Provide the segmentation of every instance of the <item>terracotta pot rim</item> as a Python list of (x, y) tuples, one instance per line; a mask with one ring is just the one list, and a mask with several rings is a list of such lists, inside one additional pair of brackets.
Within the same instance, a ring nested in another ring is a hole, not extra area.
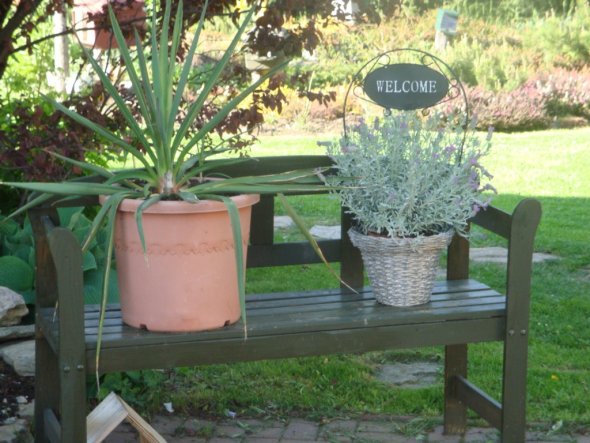
[[(183, 201), (161, 201), (149, 207), (144, 213), (202, 213), (222, 211), (226, 210), (225, 204), (221, 202), (212, 200), (201, 200), (197, 203), (191, 203)], [(239, 208), (255, 205), (260, 199), (260, 195), (256, 194), (240, 194), (240, 195), (230, 197)], [(119, 206), (119, 211), (128, 212), (136, 212), (137, 208), (145, 201), (142, 199), (124, 199)], [(100, 195), (99, 200), (102, 205), (109, 196), (101, 196)]]

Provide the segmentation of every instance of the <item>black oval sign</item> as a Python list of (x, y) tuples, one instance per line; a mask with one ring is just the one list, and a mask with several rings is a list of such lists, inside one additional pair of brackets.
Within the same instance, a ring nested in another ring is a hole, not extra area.
[(368, 97), (379, 105), (388, 109), (412, 110), (430, 107), (440, 102), (447, 94), (449, 87), (448, 79), (441, 73), (424, 65), (404, 63), (387, 65), (379, 68), (369, 73), (364, 80), (363, 88)]

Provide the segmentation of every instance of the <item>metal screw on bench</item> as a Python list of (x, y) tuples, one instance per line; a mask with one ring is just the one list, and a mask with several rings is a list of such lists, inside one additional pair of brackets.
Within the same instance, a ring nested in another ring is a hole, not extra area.
[(63, 371), (66, 373), (69, 373), (71, 369), (70, 366), (67, 365), (63, 367)]
[(84, 369), (84, 365), (80, 364), (78, 364), (76, 369), (79, 371), (83, 371)]

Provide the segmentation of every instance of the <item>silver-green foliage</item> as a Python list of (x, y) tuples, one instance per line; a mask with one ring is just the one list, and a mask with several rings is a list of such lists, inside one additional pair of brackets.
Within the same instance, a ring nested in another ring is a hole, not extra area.
[(414, 113), (401, 113), (374, 120), (371, 125), (362, 122), (350, 129), (340, 142), (331, 145), (329, 152), (336, 164), (337, 174), (327, 177), (328, 184), (341, 187), (337, 192), (343, 203), (354, 216), (361, 232), (385, 234), (391, 237), (417, 237), (446, 231), (452, 229), (465, 236), (466, 221), (489, 202), (482, 192), (495, 190), (483, 181), (492, 178), (479, 161), (490, 149), (491, 131), (483, 141), (470, 127), (465, 134), (462, 128), (452, 123), (445, 123), (437, 114), (425, 119)]

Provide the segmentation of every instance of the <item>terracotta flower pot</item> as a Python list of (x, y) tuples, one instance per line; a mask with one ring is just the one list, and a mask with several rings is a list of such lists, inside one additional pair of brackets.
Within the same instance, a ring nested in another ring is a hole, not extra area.
[(89, 47), (97, 49), (102, 49), (119, 48), (114, 36), (110, 29), (106, 27), (108, 20), (108, 15), (106, 7), (109, 2), (114, 5), (114, 11), (125, 35), (127, 45), (132, 46), (135, 44), (135, 40), (132, 27), (136, 27), (139, 31), (145, 28), (145, 18), (146, 16), (144, 0), (75, 0), (73, 10), (73, 21), (76, 27), (84, 30), (78, 31), (77, 35), (83, 45)]
[[(203, 201), (196, 204), (172, 201), (160, 202), (144, 211), (143, 226), (148, 254), (143, 253), (135, 218), (135, 212), (141, 200), (124, 200), (117, 215), (115, 231), (115, 252), (118, 274), (121, 306), (123, 321), (129, 325), (154, 331), (196, 331), (212, 329), (236, 322), (240, 317), (240, 311), (234, 243), (229, 215), (223, 202)], [(245, 260), (249, 235), (251, 208), (259, 199), (259, 195), (241, 195), (232, 198), (239, 208)]]

